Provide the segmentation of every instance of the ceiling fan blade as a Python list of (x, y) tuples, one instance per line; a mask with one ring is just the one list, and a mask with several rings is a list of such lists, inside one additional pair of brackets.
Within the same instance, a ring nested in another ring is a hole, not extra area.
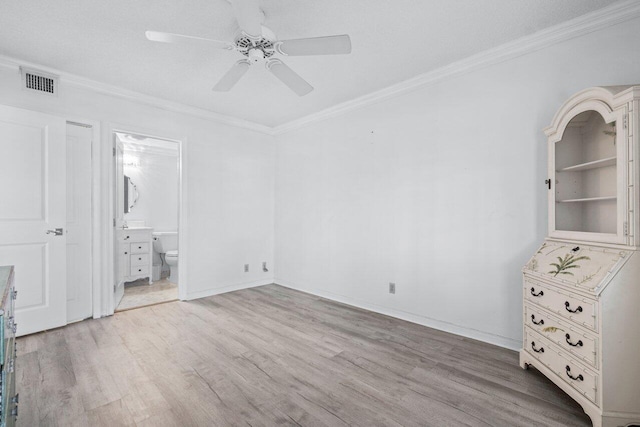
[(300, 96), (304, 96), (312, 91), (313, 87), (290, 68), (278, 59), (269, 59), (266, 64), (266, 68), (270, 71), (282, 82), (297, 94)]
[(262, 24), (264, 19), (264, 15), (261, 9), (260, 10), (259, 0), (230, 0), (236, 19), (241, 30), (245, 32), (246, 34), (255, 38), (259, 38), (262, 34)]
[(248, 60), (244, 59), (236, 62), (228, 72), (222, 77), (218, 83), (214, 86), (213, 91), (225, 92), (230, 90), (240, 79), (246, 73), (250, 66), (250, 62)]
[(276, 48), (279, 53), (290, 56), (321, 55), (347, 54), (351, 53), (351, 41), (349, 35), (335, 35), (331, 36), (311, 38), (296, 39), (280, 41), (276, 43)]
[(230, 50), (234, 49), (234, 45), (232, 43), (215, 40), (183, 35), (168, 33), (153, 31), (146, 31), (145, 33), (147, 40), (158, 42), (182, 44), (198, 44), (210, 48), (226, 49)]

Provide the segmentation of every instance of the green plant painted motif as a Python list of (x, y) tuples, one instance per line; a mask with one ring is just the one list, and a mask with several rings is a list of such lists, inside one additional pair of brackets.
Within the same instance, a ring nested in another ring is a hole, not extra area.
[(589, 275), (583, 276), (583, 278), (576, 283), (579, 285), (583, 284), (592, 280), (594, 276), (595, 276), (599, 273), (602, 268), (603, 267), (599, 267), (593, 274)]
[(543, 328), (543, 332), (549, 332), (554, 333), (559, 330), (564, 332), (564, 330), (563, 329), (552, 326), (547, 327)]
[(575, 268), (580, 268), (580, 265), (576, 264), (578, 261), (585, 260), (590, 260), (590, 258), (586, 256), (581, 256), (577, 257), (571, 254), (566, 254), (564, 258), (557, 257), (559, 263), (550, 263), (551, 266), (555, 267), (555, 270), (547, 272), (554, 275), (554, 277), (560, 274), (565, 274), (574, 276), (572, 272), (567, 270)]

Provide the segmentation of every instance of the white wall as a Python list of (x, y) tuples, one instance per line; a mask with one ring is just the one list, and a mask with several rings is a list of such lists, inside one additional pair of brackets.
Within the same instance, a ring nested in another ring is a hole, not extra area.
[[(57, 115), (72, 120), (83, 118), (100, 121), (102, 129), (113, 127), (184, 140), (185, 144), (183, 168), (188, 185), (185, 194), (188, 200), (186, 214), (189, 231), (185, 249), (188, 254), (187, 262), (181, 262), (181, 269), (186, 268), (188, 279), (187, 298), (193, 298), (259, 283), (271, 283), (272, 273), (263, 273), (259, 266), (261, 261), (273, 262), (273, 231), (274, 151), (273, 138), (267, 135), (153, 107), (136, 102), (101, 94), (60, 82), (59, 97), (49, 97), (21, 90), (18, 70), (0, 66), (0, 103)], [(102, 170), (99, 185), (103, 196), (109, 190), (108, 171)], [(108, 145), (105, 152), (110, 154), (111, 141), (109, 135), (103, 133), (101, 143)], [(108, 210), (104, 214), (103, 220), (107, 231), (112, 215)], [(245, 262), (252, 266), (250, 273), (242, 272)]]
[(127, 165), (125, 161), (124, 174), (130, 177), (132, 181), (136, 186), (139, 195), (135, 206), (123, 216), (126, 221), (144, 221), (145, 226), (153, 227), (155, 231), (178, 231), (178, 204), (179, 200), (178, 183), (178, 161), (177, 150), (175, 155), (156, 153), (148, 151), (134, 151), (125, 149), (124, 153), (127, 158), (136, 160), (135, 165)]
[[(570, 95), (589, 86), (640, 83), (640, 56), (636, 47), (640, 36), (640, 20), (634, 20), (435, 84), (280, 136), (277, 143), (276, 180), (276, 282), (309, 292), (513, 348), (519, 348), (522, 336), (521, 268), (546, 235), (546, 144), (542, 129), (549, 124), (554, 113)], [(396, 282), (396, 295), (388, 294), (388, 282)]]

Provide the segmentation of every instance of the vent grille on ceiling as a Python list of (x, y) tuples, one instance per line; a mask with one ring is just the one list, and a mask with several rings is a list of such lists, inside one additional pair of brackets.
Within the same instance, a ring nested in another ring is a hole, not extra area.
[(31, 90), (50, 95), (57, 95), (57, 87), (58, 77), (53, 75), (35, 70), (27, 69), (21, 67), (21, 71), (23, 83), (23, 89)]

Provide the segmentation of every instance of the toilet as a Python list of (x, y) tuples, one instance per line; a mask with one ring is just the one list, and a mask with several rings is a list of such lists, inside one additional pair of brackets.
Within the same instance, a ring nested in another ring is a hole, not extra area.
[(169, 282), (176, 284), (178, 284), (178, 250), (171, 250), (165, 253), (165, 260), (170, 269), (170, 274), (168, 278)]
[(168, 279), (170, 283), (178, 284), (178, 232), (153, 232), (152, 234), (154, 250), (161, 255), (164, 254), (164, 259), (169, 268), (169, 275)]

